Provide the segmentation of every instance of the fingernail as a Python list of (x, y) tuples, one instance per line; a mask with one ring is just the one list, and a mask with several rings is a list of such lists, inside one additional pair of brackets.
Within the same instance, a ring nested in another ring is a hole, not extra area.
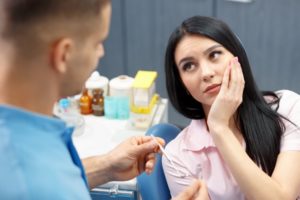
[(151, 143), (150, 144), (148, 144), (154, 148), (158, 146), (158, 144), (153, 140), (149, 142)]

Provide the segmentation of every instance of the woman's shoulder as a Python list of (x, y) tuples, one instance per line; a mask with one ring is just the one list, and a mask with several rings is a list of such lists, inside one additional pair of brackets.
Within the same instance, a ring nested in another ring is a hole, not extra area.
[(286, 100), (288, 99), (292, 100), (296, 100), (300, 98), (300, 95), (297, 93), (293, 91), (284, 89), (285, 90), (279, 90), (274, 92), (280, 97), (280, 98)]
[(280, 99), (279, 105), (278, 112), (279, 113), (291, 121), (284, 120), (285, 126), (285, 131), (282, 137), (281, 144), (281, 151), (289, 151), (287, 150), (295, 151), (299, 151), (300, 149), (300, 129), (299, 131), (300, 123), (300, 95), (292, 91), (288, 90), (281, 90), (276, 92)]
[(198, 130), (204, 126), (205, 124), (204, 118), (199, 120), (192, 120), (189, 125), (184, 128), (176, 137), (167, 144), (166, 145), (166, 151), (175, 153), (177, 151), (183, 148), (184, 148), (186, 142), (192, 135), (190, 134), (193, 134), (194, 130)]
[(280, 90), (275, 92), (278, 96), (280, 99), (279, 103), (279, 107), (278, 112), (283, 115), (286, 116), (288, 116), (295, 111), (295, 109), (299, 110), (300, 106), (300, 95), (295, 92), (288, 90)]

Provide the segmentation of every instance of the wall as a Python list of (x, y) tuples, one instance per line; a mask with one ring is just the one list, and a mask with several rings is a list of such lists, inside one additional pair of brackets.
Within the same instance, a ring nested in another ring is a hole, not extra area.
[[(109, 38), (105, 43), (106, 53), (105, 57), (101, 60), (99, 69), (100, 73), (110, 78), (114, 77), (121, 74), (127, 74), (134, 77), (138, 69), (151, 70), (156, 70), (159, 74), (157, 81), (157, 90), (162, 97), (167, 97), (164, 74), (164, 53), (168, 38), (171, 32), (185, 19), (191, 16), (196, 15), (214, 16), (224, 20), (234, 31), (242, 41), (250, 59), (254, 75), (260, 88), (265, 90), (290, 89), (300, 93), (300, 86), (299, 82), (300, 70), (298, 59), (300, 52), (300, 23), (297, 22), (300, 15), (300, 1), (296, 0), (266, 0), (254, 1), (250, 3), (241, 3), (224, 0), (113, 0), (113, 11), (111, 29)], [(180, 126), (184, 126), (188, 124), (189, 120), (181, 116), (170, 106), (169, 109), (169, 121)]]

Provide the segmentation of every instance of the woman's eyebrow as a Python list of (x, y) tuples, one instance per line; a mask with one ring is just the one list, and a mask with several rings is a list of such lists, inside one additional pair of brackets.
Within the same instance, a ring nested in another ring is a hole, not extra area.
[(210, 47), (203, 52), (203, 55), (206, 55), (213, 50), (219, 47), (223, 47), (223, 46), (219, 44), (215, 44), (217, 45), (214, 45)]
[(189, 61), (193, 60), (193, 57), (186, 57), (182, 59), (181, 59), (178, 65), (179, 66), (183, 63), (187, 61)]
[[(209, 53), (215, 49), (219, 47), (223, 47), (223, 46), (219, 44), (216, 44), (212, 46), (207, 49), (203, 52), (203, 55), (205, 55)], [(179, 66), (183, 63), (187, 61), (189, 61), (193, 60), (193, 57), (186, 57), (182, 59), (179, 61), (178, 67)]]

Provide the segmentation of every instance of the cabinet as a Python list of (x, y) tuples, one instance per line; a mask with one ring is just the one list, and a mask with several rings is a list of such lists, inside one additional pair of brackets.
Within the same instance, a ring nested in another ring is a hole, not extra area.
[[(259, 87), (266, 90), (290, 89), (300, 93), (300, 87), (298, 75), (300, 77), (300, 65), (297, 61), (300, 53), (300, 23), (296, 22), (300, 15), (300, 0), (294, 0), (183, 0), (132, 0), (128, 1), (113, 1), (112, 25), (109, 38), (105, 44), (106, 54), (101, 63), (100, 73), (111, 78), (121, 74), (127, 74), (134, 77), (138, 69), (155, 70), (159, 73), (157, 80), (157, 90), (165, 99), (167, 96), (164, 74), (164, 53), (168, 38), (171, 32), (185, 19), (193, 15), (215, 16), (225, 21), (239, 37), (243, 43), (248, 54), (254, 75)], [(180, 115), (170, 106), (169, 109), (169, 121), (174, 124), (184, 126), (188, 124), (189, 120)]]

